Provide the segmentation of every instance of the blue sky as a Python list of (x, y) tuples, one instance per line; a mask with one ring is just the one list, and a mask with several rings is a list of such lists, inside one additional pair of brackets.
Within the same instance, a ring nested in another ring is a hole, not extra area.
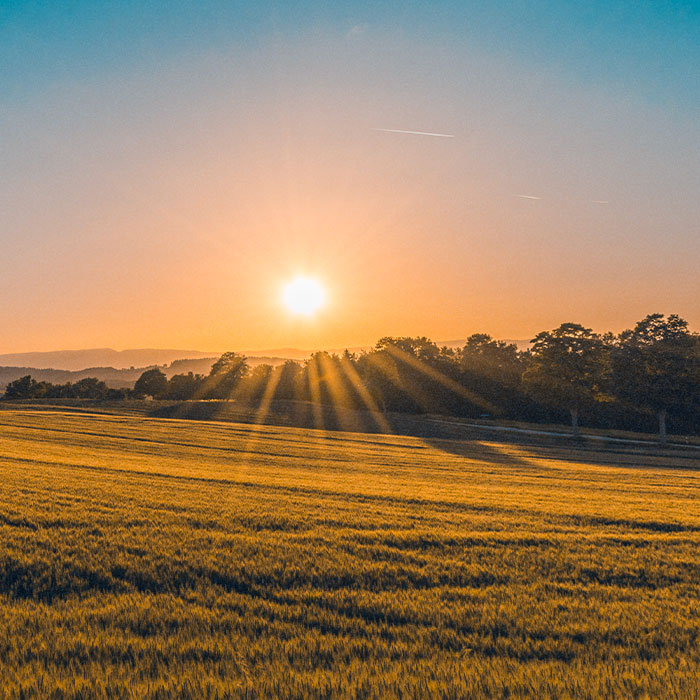
[(55, 80), (79, 80), (106, 71), (132, 70), (144, 64), (156, 63), (183, 52), (195, 52), (232, 43), (250, 44), (276, 33), (288, 35), (322, 29), (370, 25), (382, 29), (402, 30), (435, 42), (471, 42), (497, 54), (504, 54), (520, 61), (551, 66), (582, 82), (603, 82), (640, 94), (651, 100), (674, 100), (680, 107), (697, 110), (700, 100), (700, 2), (566, 2), (534, 1), (486, 3), (454, 2), (242, 2), (217, 0), (156, 2), (127, 0), (112, 3), (105, 0), (63, 2), (12, 0), (0, 6), (0, 79), (5, 99), (38, 89)]

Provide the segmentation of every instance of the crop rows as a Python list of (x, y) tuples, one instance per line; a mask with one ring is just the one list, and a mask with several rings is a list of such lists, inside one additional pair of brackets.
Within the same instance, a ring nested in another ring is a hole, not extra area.
[(498, 443), (434, 441), (405, 437), (312, 431), (287, 428), (42, 411), (0, 411), (0, 698), (150, 698), (662, 698), (700, 698), (700, 461), (691, 451), (648, 454)]

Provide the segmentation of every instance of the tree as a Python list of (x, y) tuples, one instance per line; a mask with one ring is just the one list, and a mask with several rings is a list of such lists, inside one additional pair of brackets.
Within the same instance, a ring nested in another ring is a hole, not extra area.
[(263, 363), (253, 367), (251, 371), (238, 382), (235, 393), (237, 397), (246, 401), (255, 403), (261, 400), (265, 394), (273, 388), (273, 381), (271, 377), (273, 373), (273, 368), (271, 364)]
[(106, 397), (108, 390), (108, 388), (105, 382), (93, 377), (88, 377), (80, 380), (72, 385), (73, 394), (78, 398), (95, 399), (102, 399)]
[(564, 323), (554, 330), (541, 332), (532, 341), (529, 364), (523, 375), (523, 380), (527, 389), (546, 402), (569, 411), (571, 416), (573, 437), (579, 437), (578, 421), (580, 408), (600, 395), (605, 374), (605, 364), (606, 346), (601, 337), (590, 329), (574, 323)]
[(149, 396), (157, 398), (166, 393), (168, 386), (168, 382), (165, 374), (159, 368), (155, 368), (144, 371), (136, 382), (134, 388), (135, 394), (141, 396)]
[(206, 381), (206, 395), (210, 398), (217, 398), (226, 399), (231, 398), (240, 380), (248, 374), (249, 368), (246, 357), (235, 352), (226, 352), (215, 362)]
[(659, 313), (649, 315), (637, 323), (634, 328), (620, 334), (612, 355), (612, 383), (614, 394), (622, 400), (654, 411), (658, 419), (660, 442), (665, 445), (667, 436), (666, 423), (668, 412), (692, 408), (700, 399), (700, 337), (689, 332), (687, 321), (674, 314), (665, 317)]
[(106, 399), (111, 401), (124, 400), (128, 398), (131, 392), (131, 390), (127, 388), (108, 388), (105, 397)]
[(423, 391), (424, 374), (415, 367), (427, 368), (429, 362), (435, 359), (439, 353), (437, 346), (431, 347), (430, 341), (423, 339), (384, 337), (379, 340), (373, 350), (361, 356), (358, 361), (358, 369), (373, 401), (385, 412), (390, 411), (420, 413), (428, 409), (430, 403), (428, 395)]
[(463, 370), (487, 377), (508, 385), (519, 384), (523, 369), (523, 363), (516, 345), (493, 339), (488, 334), (474, 334), (467, 339), (465, 346), (457, 350), (457, 358)]
[(177, 374), (172, 376), (168, 382), (165, 397), (174, 400), (188, 400), (194, 398), (203, 385), (204, 381), (203, 375), (190, 372), (187, 374)]
[(376, 344), (375, 351), (379, 352), (383, 351), (396, 349), (401, 352), (408, 354), (421, 361), (426, 362), (435, 361), (441, 354), (440, 348), (433, 342), (425, 337), (398, 337), (384, 336)]
[(285, 400), (290, 400), (298, 398), (299, 392), (298, 388), (299, 376), (302, 371), (300, 364), (292, 360), (287, 360), (282, 365), (275, 368), (275, 372), (279, 374), (279, 379), (276, 388), (276, 397)]
[(417, 413), (429, 412), (438, 413), (463, 414), (484, 403), (479, 397), (460, 384), (459, 367), (455, 360), (454, 352), (445, 346), (441, 348), (425, 337), (383, 337), (377, 343), (374, 350), (361, 356), (356, 364), (375, 403), (384, 410)]
[(9, 399), (20, 399), (35, 398), (37, 383), (29, 374), (18, 379), (8, 383), (5, 389), (4, 398)]

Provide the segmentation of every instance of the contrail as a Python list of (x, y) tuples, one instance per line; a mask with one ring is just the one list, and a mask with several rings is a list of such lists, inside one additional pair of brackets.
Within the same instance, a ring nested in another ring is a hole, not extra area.
[(518, 194), (517, 197), (529, 199), (534, 200), (541, 200), (541, 197), (529, 195), (522, 194)]
[(392, 133), (407, 134), (429, 136), (433, 137), (450, 138), (454, 138), (454, 134), (448, 134), (427, 132), (407, 130), (392, 129), (382, 128), (374, 128), (373, 130), (384, 132)]
[(607, 204), (610, 202), (607, 200), (591, 200), (592, 203), (603, 204)]

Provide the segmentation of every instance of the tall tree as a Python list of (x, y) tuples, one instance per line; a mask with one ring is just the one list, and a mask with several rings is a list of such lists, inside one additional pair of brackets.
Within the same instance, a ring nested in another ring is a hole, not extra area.
[(590, 329), (574, 323), (564, 323), (554, 330), (541, 332), (532, 341), (529, 364), (523, 375), (523, 380), (527, 389), (546, 402), (569, 411), (571, 418), (573, 436), (578, 437), (579, 433), (578, 420), (581, 407), (595, 399), (600, 394), (605, 372), (606, 345), (601, 337)]
[(620, 334), (612, 355), (612, 384), (614, 393), (622, 400), (655, 411), (658, 421), (660, 442), (665, 445), (667, 438), (666, 420), (669, 412), (691, 409), (700, 401), (700, 338), (689, 331), (687, 322), (678, 315), (673, 314), (666, 317), (659, 313), (649, 315), (637, 323), (634, 328)]

